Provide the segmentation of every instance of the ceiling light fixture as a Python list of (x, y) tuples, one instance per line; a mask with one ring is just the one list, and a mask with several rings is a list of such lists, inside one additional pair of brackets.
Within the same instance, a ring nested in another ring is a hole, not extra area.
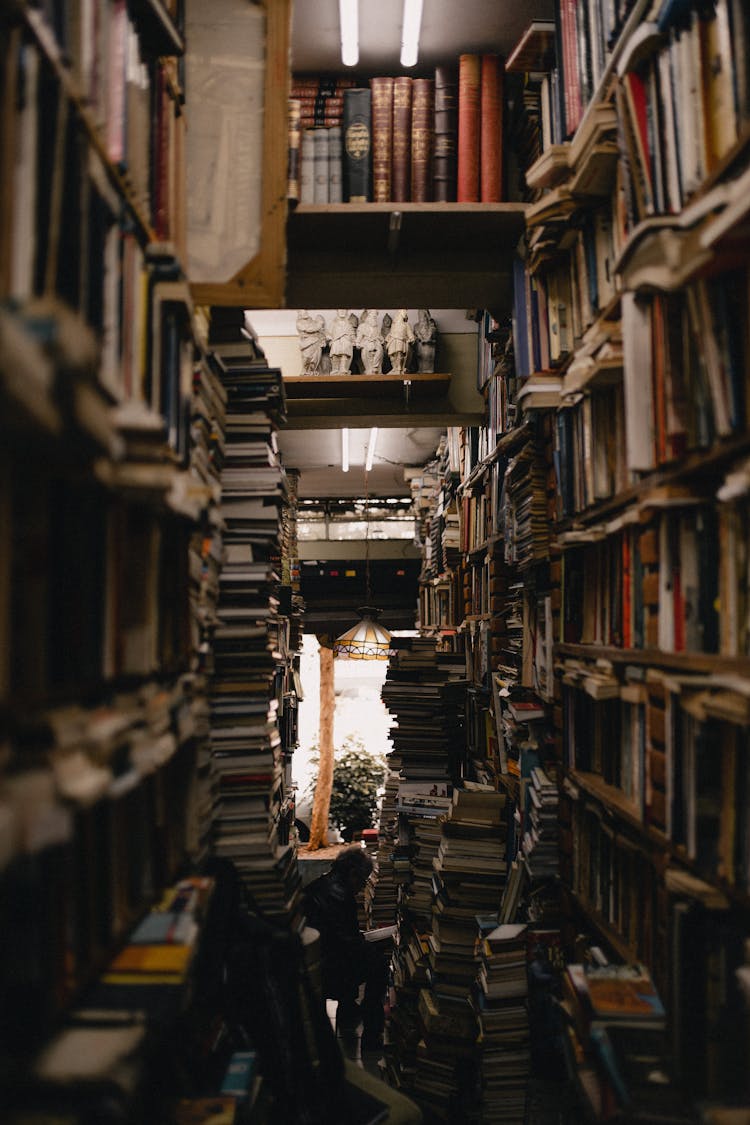
[(342, 64), (346, 66), (356, 66), (359, 59), (358, 24), (358, 0), (339, 0), (340, 29), (341, 39), (341, 52)]
[[(341, 659), (377, 660), (388, 660), (390, 653), (391, 633), (378, 622), (379, 610), (370, 604), (358, 608), (361, 620), (334, 640), (333, 651), (334, 657)], [(364, 476), (365, 482), (365, 562), (366, 596), (368, 604), (371, 600), (371, 592), (369, 558), (369, 504), (368, 471), (366, 467)]]
[(372, 469), (378, 435), (378, 427), (371, 427), (367, 451), (365, 466), (365, 470), (369, 473)]
[(404, 0), (402, 31), (402, 39), (400, 60), (402, 67), (412, 67), (416, 65), (418, 57), (420, 29), (422, 14), (423, 0)]
[(342, 471), (346, 474), (349, 470), (349, 432), (348, 428), (342, 428), (341, 433), (341, 441), (342, 445), (341, 450), (341, 461)]

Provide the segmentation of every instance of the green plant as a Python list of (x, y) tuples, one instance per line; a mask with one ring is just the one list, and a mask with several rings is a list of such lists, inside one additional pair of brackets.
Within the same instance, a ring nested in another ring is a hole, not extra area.
[[(356, 833), (373, 826), (377, 812), (378, 796), (385, 779), (386, 765), (384, 756), (367, 751), (361, 738), (349, 734), (335, 754), (334, 771), (329, 813), (329, 822), (337, 827), (345, 841), (350, 842)], [(314, 791), (314, 782), (309, 788)]]

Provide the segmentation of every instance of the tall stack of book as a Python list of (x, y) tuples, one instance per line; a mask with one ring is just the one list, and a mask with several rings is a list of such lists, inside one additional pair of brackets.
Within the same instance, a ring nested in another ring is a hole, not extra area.
[(251, 894), (269, 916), (287, 921), (297, 920), (298, 876), (292, 848), (283, 845), (282, 821), (285, 799), (277, 686), (278, 667), (285, 659), (286, 620), (279, 613), (280, 576), (274, 565), (279, 556), (280, 514), (287, 497), (286, 479), (276, 452), (275, 429), (284, 419), (284, 393), (280, 370), (270, 368), (239, 313), (214, 310), (209, 339), (227, 397), (225, 458), (221, 475), (223, 535), (223, 556), (215, 625), (212, 631), (213, 665), (210, 706), (212, 770), (215, 778), (213, 848), (215, 854), (232, 859)]
[(218, 367), (210, 353), (197, 361), (194, 370), (194, 389), (191, 420), (191, 465), (207, 496), (206, 516), (191, 537), (189, 559), (191, 620), (193, 631), (195, 685), (196, 757), (196, 794), (201, 856), (208, 847), (212, 820), (210, 730), (207, 679), (212, 670), (210, 636), (216, 621), (216, 606), (219, 598), (222, 543), (219, 510), (221, 491), (220, 477), (224, 462), (226, 414), (226, 392), (221, 382)]
[(481, 944), (481, 961), (476, 999), (481, 1035), (480, 1067), (482, 1095), (482, 1121), (522, 1125), (526, 1120), (526, 1100), (531, 1058), (527, 1001), (526, 926), (522, 923), (501, 924), (483, 936)]
[(418, 1049), (414, 1094), (433, 1110), (438, 1101), (449, 1107), (450, 1120), (466, 1120), (475, 1109), (478, 1027), (472, 997), (481, 963), (478, 953), (478, 940), (486, 917), (496, 922), (506, 876), (505, 841), (507, 826), (505, 821), (506, 795), (476, 783), (469, 787), (454, 790), (450, 812), (441, 824), (441, 842), (433, 862), (433, 900), (432, 923), (428, 938), (429, 986), (420, 992), (419, 1005), (423, 1042)]

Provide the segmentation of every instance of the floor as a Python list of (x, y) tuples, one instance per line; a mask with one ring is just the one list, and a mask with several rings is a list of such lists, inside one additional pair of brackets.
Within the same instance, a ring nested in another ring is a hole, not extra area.
[[(360, 1023), (355, 1029), (338, 1029), (337, 1034), (343, 1055), (375, 1077), (384, 1079), (384, 1068), (380, 1064), (383, 1057), (383, 1052), (362, 1051), (361, 1044), (362, 1025)], [(332, 1025), (336, 1031), (336, 1013), (338, 1001), (328, 999), (326, 1003), (326, 1011)]]

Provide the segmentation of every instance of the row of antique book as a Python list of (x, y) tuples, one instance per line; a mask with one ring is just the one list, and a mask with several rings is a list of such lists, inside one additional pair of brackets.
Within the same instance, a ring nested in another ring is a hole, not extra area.
[(367, 85), (353, 86), (350, 79), (293, 78), (290, 106), (290, 197), (303, 203), (350, 202), (500, 202), (504, 197), (503, 158), (504, 72), (502, 60), (495, 54), (461, 54), (456, 66), (437, 66), (433, 77), (376, 76)]

